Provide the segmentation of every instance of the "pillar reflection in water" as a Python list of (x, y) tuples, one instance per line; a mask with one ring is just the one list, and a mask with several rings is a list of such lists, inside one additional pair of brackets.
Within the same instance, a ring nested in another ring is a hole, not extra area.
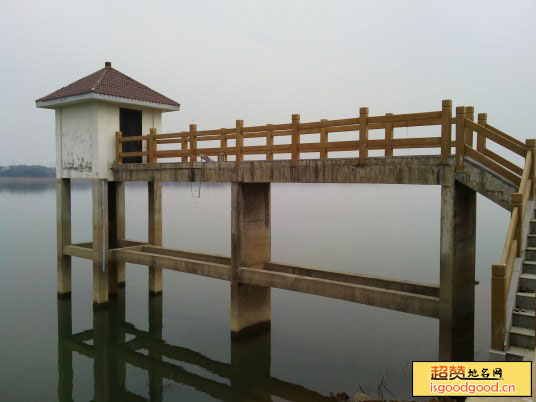
[[(94, 367), (94, 401), (162, 401), (164, 397), (164, 379), (188, 386), (216, 400), (227, 401), (272, 401), (272, 396), (295, 401), (328, 401), (332, 399), (302, 386), (283, 381), (270, 375), (271, 357), (271, 335), (269, 331), (260, 332), (250, 338), (231, 341), (231, 363), (220, 362), (191, 349), (168, 344), (162, 337), (162, 295), (149, 296), (149, 331), (144, 331), (125, 321), (125, 289), (118, 289), (117, 297), (111, 298), (107, 309), (94, 311), (93, 329), (72, 334), (72, 308), (70, 299), (58, 299), (58, 401), (73, 401), (73, 351), (92, 359)], [(126, 389), (126, 364), (148, 371), (149, 376), (148, 393), (149, 399)], [(198, 367), (212, 375), (208, 378), (185, 369), (172, 361)], [(175, 387), (167, 387), (171, 399), (181, 396)], [(215, 375), (221, 380), (214, 380)]]

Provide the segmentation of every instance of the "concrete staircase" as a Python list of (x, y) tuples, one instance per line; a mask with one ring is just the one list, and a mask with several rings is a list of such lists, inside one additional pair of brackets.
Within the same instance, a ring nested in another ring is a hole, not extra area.
[(531, 219), (526, 245), (516, 297), (515, 307), (513, 311), (512, 321), (512, 325), (509, 332), (509, 347), (506, 354), (506, 359), (511, 361), (524, 360), (528, 360), (533, 354), (536, 347), (536, 335), (535, 331), (536, 327), (536, 219)]

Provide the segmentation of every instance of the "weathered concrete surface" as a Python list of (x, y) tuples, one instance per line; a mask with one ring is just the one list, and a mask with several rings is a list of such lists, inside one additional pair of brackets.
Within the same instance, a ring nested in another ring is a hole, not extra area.
[(109, 250), (108, 197), (108, 181), (104, 179), (92, 179), (92, 200), (93, 222), (93, 303), (95, 308), (103, 307), (108, 301), (109, 296), (108, 281), (109, 260), (110, 256)]
[(440, 262), (439, 345), (439, 361), (472, 361), (474, 357), (474, 317), (475, 295), (475, 259), (476, 237), (476, 192), (456, 180), (452, 175), (451, 183), (442, 186), (441, 197), (441, 221)]
[(57, 211), (56, 215), (57, 221), (57, 289), (58, 297), (63, 298), (67, 298), (71, 296), (71, 256), (64, 253), (64, 246), (71, 244), (71, 183), (70, 179), (57, 179)]
[(271, 236), (270, 183), (233, 183), (231, 192), (232, 196), (231, 231), (231, 252), (232, 279), (231, 286), (231, 331), (233, 337), (238, 337), (269, 326), (271, 314), (271, 288), (266, 286), (247, 285), (239, 282), (239, 267), (249, 267), (263, 265), (271, 259)]
[(511, 194), (519, 190), (514, 184), (480, 164), (469, 158), (464, 158), (464, 171), (455, 174), (455, 179), (504, 208), (511, 211)]
[[(148, 234), (149, 244), (157, 246), (162, 246), (162, 186), (161, 182), (150, 181), (148, 185)], [(163, 288), (162, 277), (162, 268), (153, 266), (149, 266), (149, 291), (150, 295), (157, 295), (161, 293)]]
[(297, 166), (292, 167), (289, 160), (261, 161), (243, 161), (237, 169), (234, 162), (219, 162), (195, 163), (193, 168), (187, 163), (129, 164), (120, 165), (114, 169), (115, 180), (126, 181), (149, 181), (153, 180), (187, 182), (193, 181), (212, 182), (273, 183), (369, 183), (442, 185), (440, 156), (399, 156), (389, 157), (368, 158), (365, 165), (359, 164), (359, 159), (355, 158), (316, 160), (297, 160)]

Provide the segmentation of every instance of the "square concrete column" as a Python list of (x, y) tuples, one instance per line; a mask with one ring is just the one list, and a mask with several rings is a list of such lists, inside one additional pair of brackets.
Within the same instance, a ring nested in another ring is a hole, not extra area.
[(63, 251), (64, 247), (71, 244), (71, 179), (61, 178), (57, 180), (57, 270), (57, 293), (59, 298), (69, 298), (71, 295), (71, 256), (65, 255)]
[(441, 232), (440, 263), (439, 350), (439, 361), (472, 361), (474, 357), (474, 320), (475, 298), (475, 258), (476, 236), (476, 192), (452, 178), (450, 184), (442, 185), (441, 196)]
[(109, 227), (108, 208), (109, 204), (108, 199), (108, 181), (104, 179), (93, 179), (93, 187), (92, 191), (93, 205), (93, 287), (93, 302), (94, 308), (104, 307), (108, 301), (109, 293), (109, 283), (108, 279), (109, 269)]
[[(149, 244), (157, 246), (162, 246), (162, 186), (161, 182), (150, 181), (148, 185), (148, 234)], [(162, 293), (162, 268), (149, 267), (149, 295), (157, 295)]]
[(271, 222), (270, 199), (270, 183), (232, 183), (232, 263), (233, 277), (231, 283), (231, 331), (233, 337), (238, 337), (262, 328), (269, 328), (271, 316), (271, 289), (267, 287), (248, 285), (239, 283), (239, 267), (257, 267), (262, 268), (265, 263), (270, 261), (271, 255)]
[[(125, 239), (125, 187), (124, 182), (110, 182), (108, 184), (108, 221), (109, 249), (117, 248), (119, 239)], [(109, 283), (109, 296), (115, 296), (119, 288), (125, 286), (125, 262), (119, 262), (109, 261), (108, 279)]]

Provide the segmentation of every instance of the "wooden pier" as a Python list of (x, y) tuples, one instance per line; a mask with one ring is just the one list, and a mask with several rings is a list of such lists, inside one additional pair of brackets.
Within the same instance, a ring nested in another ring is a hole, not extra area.
[[(156, 297), (162, 292), (162, 270), (166, 269), (225, 280), (231, 283), (231, 331), (235, 338), (270, 325), (271, 287), (339, 299), (439, 319), (439, 360), (473, 360), (474, 342), (476, 192), (513, 213), (501, 262), (493, 267), (492, 302), (492, 348), (503, 352), (507, 346), (507, 298), (515, 259), (521, 257), (524, 242), (521, 227), (534, 193), (536, 140), (521, 142), (488, 124), (486, 114), (480, 114), (474, 122), (474, 107), (457, 107), (453, 116), (451, 100), (444, 100), (441, 110), (422, 113), (369, 116), (368, 108), (360, 108), (358, 116), (337, 120), (323, 120), (301, 123), (299, 115), (293, 115), (290, 123), (247, 127), (242, 120), (237, 120), (235, 127), (201, 131), (193, 124), (188, 132), (162, 134), (153, 129), (144, 135), (124, 136), (118, 131), (115, 137), (115, 165), (112, 169), (112, 179), (93, 178), (93, 242), (72, 245), (70, 223), (70, 177), (58, 178), (58, 296), (63, 298), (71, 296), (71, 256), (93, 260), (93, 300), (95, 308), (103, 308), (125, 283), (125, 263), (149, 266), (149, 293)], [(309, 267), (297, 266), (271, 261), (271, 224), (270, 183), (351, 183), (441, 185), (440, 283), (431, 285)], [(162, 247), (162, 182), (231, 182), (231, 251), (225, 256), (200, 253)], [(146, 181), (148, 185), (148, 243), (125, 239), (125, 181)], [(426, 137), (395, 138), (393, 129), (401, 127), (428, 127), (437, 134)], [(499, 155), (495, 147), (503, 147), (521, 160), (521, 164)], [(142, 151), (124, 152), (124, 144), (140, 141)], [(335, 141), (333, 133), (353, 133), (353, 140)], [(398, 149), (410, 149), (419, 155), (393, 156)], [(141, 157), (143, 163), (122, 163), (124, 158)], [(353, 152), (351, 158), (337, 158), (337, 152)], [(213, 162), (199, 162), (207, 157), (215, 158)]]

